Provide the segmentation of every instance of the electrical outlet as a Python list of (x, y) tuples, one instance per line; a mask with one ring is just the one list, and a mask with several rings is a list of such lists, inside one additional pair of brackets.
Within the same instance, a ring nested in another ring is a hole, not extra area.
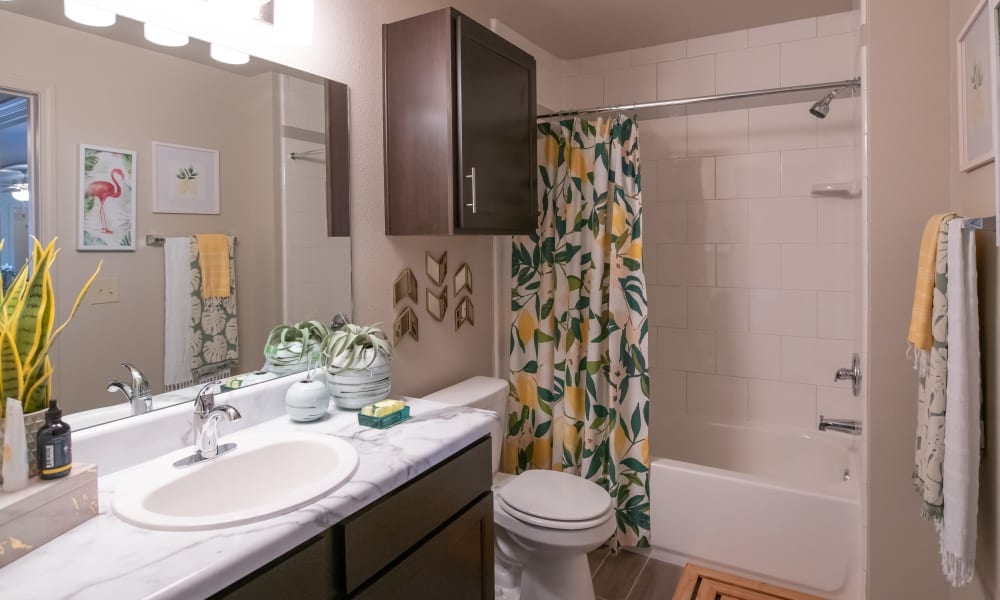
[(88, 295), (91, 297), (91, 304), (115, 303), (119, 302), (119, 282), (117, 278), (108, 278), (104, 279), (98, 279), (93, 282)]

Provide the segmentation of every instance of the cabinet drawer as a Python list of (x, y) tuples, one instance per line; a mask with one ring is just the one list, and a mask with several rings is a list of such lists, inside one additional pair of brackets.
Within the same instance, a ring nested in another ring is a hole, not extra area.
[(326, 598), (331, 596), (331, 535), (328, 531), (301, 545), (287, 554), (211, 597), (211, 600), (255, 600), (265, 598), (292, 597), (297, 598)]
[(486, 600), (494, 598), (493, 555), (493, 496), (487, 493), (432, 538), (421, 545), (394, 567), (355, 596), (356, 600), (394, 600), (405, 598), (409, 600), (468, 599), (480, 598)]
[(449, 520), (483, 493), (490, 490), (492, 482), (492, 454), (490, 438), (486, 437), (405, 486), (336, 526), (335, 531), (338, 546), (344, 548), (342, 555), (336, 557), (335, 584), (337, 589), (350, 593)]

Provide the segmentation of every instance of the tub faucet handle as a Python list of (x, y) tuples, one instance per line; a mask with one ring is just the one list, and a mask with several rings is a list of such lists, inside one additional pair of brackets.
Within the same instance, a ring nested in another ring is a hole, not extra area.
[(838, 369), (835, 375), (834, 382), (845, 380), (851, 380), (852, 384), (852, 392), (855, 397), (860, 396), (862, 374), (860, 364), (860, 356), (855, 352), (852, 356), (852, 364), (850, 368), (842, 368)]

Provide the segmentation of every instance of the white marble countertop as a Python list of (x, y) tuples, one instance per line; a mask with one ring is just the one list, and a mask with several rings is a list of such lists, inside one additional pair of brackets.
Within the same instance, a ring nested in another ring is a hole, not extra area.
[(412, 419), (385, 431), (359, 427), (355, 412), (340, 412), (335, 409), (322, 422), (298, 425), (281, 416), (231, 435), (233, 439), (255, 432), (301, 430), (333, 435), (352, 443), (361, 459), (355, 476), (325, 498), (297, 510), (259, 522), (230, 528), (190, 532), (153, 531), (131, 526), (117, 519), (109, 509), (116, 484), (129, 470), (100, 478), (100, 514), (0, 570), (0, 598), (6, 600), (49, 599), (190, 599), (207, 597), (249, 574), (408, 481), (491, 431), (497, 417), (490, 412), (450, 407), (423, 400), (410, 400)]

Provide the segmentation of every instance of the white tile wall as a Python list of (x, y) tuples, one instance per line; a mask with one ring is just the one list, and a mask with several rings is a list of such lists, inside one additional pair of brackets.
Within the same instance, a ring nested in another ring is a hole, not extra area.
[(776, 381), (750, 380), (748, 390), (749, 421), (805, 429), (815, 428), (816, 388), (810, 385), (796, 384)]
[(717, 366), (719, 374), (750, 378), (781, 379), (780, 337), (775, 335), (752, 334), (733, 332), (718, 332), (717, 337)]
[(688, 116), (688, 144), (687, 148), (689, 156), (711, 156), (746, 153), (749, 149), (748, 136), (748, 114), (746, 110), (737, 110)]
[(612, 105), (655, 101), (657, 96), (656, 64), (647, 64), (611, 71), (604, 73), (604, 103)]
[(781, 43), (781, 86), (789, 86), (852, 79), (855, 75), (855, 48), (858, 43), (854, 32), (805, 40)]
[(779, 288), (781, 280), (781, 246), (776, 244), (721, 244), (717, 246), (718, 278), (718, 285), (723, 286), (754, 288)]
[(749, 48), (716, 54), (716, 92), (722, 94), (750, 90), (775, 88), (780, 86), (780, 49), (778, 44)]
[[(749, 148), (751, 152), (761, 152), (815, 148), (817, 144), (817, 136), (818, 120), (808, 112), (811, 102), (790, 104), (749, 109)], [(827, 139), (833, 141), (836, 135), (829, 135)], [(845, 144), (828, 144), (831, 145), (850, 145), (850, 140)], [(830, 118), (837, 112), (847, 111), (831, 111)], [(839, 127), (831, 130), (839, 132)]]
[[(708, 112), (691, 107), (654, 110), (640, 117), (645, 239), (644, 258), (650, 304), (649, 356), (654, 422), (681, 413), (814, 431), (817, 414), (849, 418), (861, 416), (863, 403), (850, 394), (849, 386), (831, 382), (836, 369), (849, 364), (851, 353), (861, 338), (860, 267), (861, 211), (857, 199), (812, 197), (811, 184), (857, 180), (858, 100), (838, 97), (826, 119), (818, 120), (807, 113), (812, 101), (741, 108), (746, 103)], [(806, 19), (564, 62), (563, 108), (674, 98), (854, 78), (858, 15), (854, 12)]]
[(664, 100), (710, 95), (715, 93), (715, 56), (709, 55), (700, 57), (659, 63), (656, 68), (657, 99)]
[(747, 290), (739, 288), (697, 287), (688, 287), (688, 326), (696, 329), (726, 331), (748, 331), (748, 309)]
[(716, 246), (712, 244), (664, 244), (659, 247), (659, 282), (663, 284), (677, 285), (715, 286), (716, 282)]
[(729, 420), (745, 420), (747, 413), (747, 380), (738, 378), (694, 373), (687, 373), (687, 392), (688, 396), (687, 411), (692, 414), (701, 416), (721, 418)]
[(748, 200), (707, 200), (688, 203), (688, 241), (695, 242), (715, 242), (724, 243), (745, 242), (748, 237)]
[[(663, 191), (656, 197), (648, 201), (683, 201), (712, 199), (716, 197), (715, 185), (716, 181), (716, 159), (711, 156), (701, 158), (687, 158), (661, 161), (657, 162), (657, 188)], [(658, 185), (661, 180), (663, 185)]]
[(687, 120), (681, 117), (657, 119), (646, 121), (641, 124), (641, 159), (645, 161), (684, 157), (687, 150)]
[(760, 198), (780, 195), (780, 154), (776, 152), (762, 153), (720, 156), (716, 160), (717, 198)]
[(750, 200), (750, 231), (749, 238), (751, 242), (776, 243), (816, 242), (817, 237), (817, 201), (812, 198), (761, 198)]
[(797, 336), (817, 336), (817, 318), (818, 308), (816, 292), (804, 291), (764, 289), (751, 289), (749, 293), (749, 328), (751, 332), (758, 333)]

